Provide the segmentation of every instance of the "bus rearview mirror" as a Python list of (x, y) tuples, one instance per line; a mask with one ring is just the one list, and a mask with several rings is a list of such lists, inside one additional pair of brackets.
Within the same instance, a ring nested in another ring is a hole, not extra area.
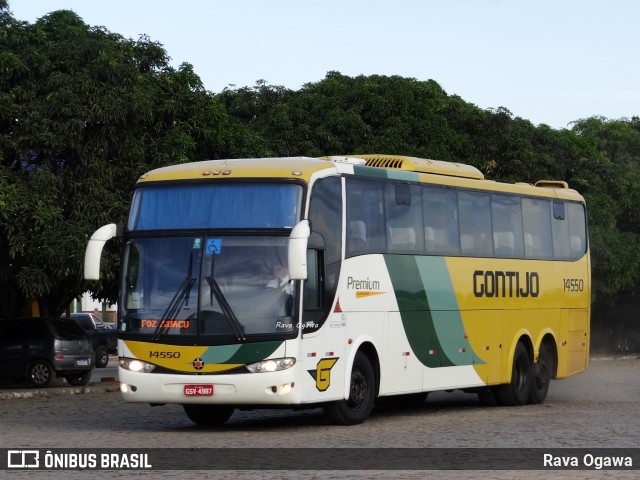
[(310, 236), (310, 228), (308, 220), (302, 220), (293, 228), (289, 238), (288, 253), (288, 258), (289, 278), (292, 280), (307, 280), (307, 256), (306, 254), (309, 236)]

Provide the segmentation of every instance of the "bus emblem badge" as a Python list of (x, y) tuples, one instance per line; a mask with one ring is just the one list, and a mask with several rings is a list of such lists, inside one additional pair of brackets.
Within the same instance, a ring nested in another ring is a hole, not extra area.
[(202, 370), (205, 364), (205, 362), (200, 358), (195, 358), (192, 363), (194, 368), (197, 370)]
[(315, 370), (308, 370), (308, 372), (316, 381), (316, 387), (320, 392), (324, 392), (329, 388), (330, 384), (330, 377), (332, 368), (338, 360), (338, 358), (324, 358), (319, 361)]

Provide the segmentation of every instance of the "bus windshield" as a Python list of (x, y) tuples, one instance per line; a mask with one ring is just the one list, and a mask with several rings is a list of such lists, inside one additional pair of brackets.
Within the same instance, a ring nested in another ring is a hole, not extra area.
[(295, 331), (295, 294), (294, 283), (288, 279), (287, 264), (287, 236), (180, 236), (174, 237), (130, 239), (126, 244), (122, 284), (121, 319), (121, 331), (149, 335), (155, 340), (173, 336), (222, 336), (243, 339), (251, 335), (267, 335), (290, 334)]

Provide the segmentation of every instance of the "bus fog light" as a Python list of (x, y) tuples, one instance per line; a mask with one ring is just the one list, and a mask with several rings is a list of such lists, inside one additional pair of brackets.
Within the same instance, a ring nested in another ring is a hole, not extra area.
[(271, 372), (285, 370), (292, 367), (296, 362), (295, 358), (289, 357), (284, 358), (276, 359), (271, 359), (262, 361), (247, 365), (246, 367), (250, 372), (254, 373)]
[(279, 392), (281, 394), (287, 394), (291, 392), (293, 388), (294, 384), (292, 383), (288, 383), (286, 384), (280, 385)]

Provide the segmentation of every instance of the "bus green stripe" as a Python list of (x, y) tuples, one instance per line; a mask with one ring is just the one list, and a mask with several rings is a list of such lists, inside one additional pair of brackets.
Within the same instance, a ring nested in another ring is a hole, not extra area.
[(204, 361), (208, 363), (223, 364), (227, 363), (232, 364), (248, 364), (263, 360), (275, 352), (280, 345), (282, 345), (283, 341), (273, 341), (269, 342), (248, 343), (237, 345), (210, 346), (202, 356)]
[(484, 363), (475, 353), (466, 337), (466, 333), (460, 312), (458, 302), (445, 258), (436, 256), (415, 257), (427, 298), (434, 324), (434, 329), (446, 356), (456, 365), (463, 365)]
[(444, 257), (418, 257), (406, 255), (384, 255), (385, 260), (395, 292), (404, 329), (411, 347), (418, 360), (426, 366), (432, 368), (483, 363), (474, 352), (465, 336), (465, 332), (452, 283)]

